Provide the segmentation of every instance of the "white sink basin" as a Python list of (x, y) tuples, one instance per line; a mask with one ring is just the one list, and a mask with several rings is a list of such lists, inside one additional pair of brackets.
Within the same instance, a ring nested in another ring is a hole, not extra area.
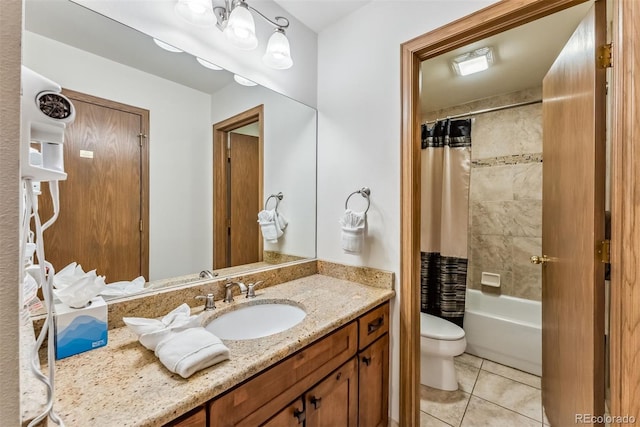
[(217, 336), (221, 339), (236, 340), (244, 340), (264, 337), (284, 331), (296, 325), (302, 321), (306, 315), (306, 312), (300, 308), (292, 305), (279, 303), (262, 304), (250, 305), (221, 315), (210, 322), (205, 328)]

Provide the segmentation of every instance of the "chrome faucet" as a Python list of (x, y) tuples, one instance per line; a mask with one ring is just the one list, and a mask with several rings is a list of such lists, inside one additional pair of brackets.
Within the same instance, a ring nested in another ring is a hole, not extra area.
[(247, 288), (246, 298), (256, 298), (255, 289), (258, 285), (260, 285), (265, 281), (259, 281), (252, 284), (248, 284), (248, 290)]
[(247, 288), (243, 283), (239, 282), (230, 282), (225, 284), (226, 292), (224, 300), (224, 302), (229, 303), (234, 301), (232, 286), (237, 285), (241, 293), (247, 291)]
[(206, 300), (204, 310), (206, 311), (210, 311), (215, 309), (214, 297), (214, 293), (209, 293), (205, 296), (196, 296), (195, 299), (202, 300)]
[(202, 279), (207, 278), (213, 278), (217, 276), (218, 274), (218, 273), (210, 271), (211, 270), (204, 270), (200, 272), (199, 277), (200, 278)]

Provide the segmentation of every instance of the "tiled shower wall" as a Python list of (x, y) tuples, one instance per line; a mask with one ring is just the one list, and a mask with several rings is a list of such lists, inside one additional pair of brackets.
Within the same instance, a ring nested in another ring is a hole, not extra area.
[[(541, 255), (542, 209), (542, 103), (477, 115), (472, 125), (472, 153), (468, 252), (469, 258), (467, 283), (470, 288), (496, 292), (506, 295), (535, 300), (541, 300), (541, 268), (529, 262), (530, 255)], [(426, 121), (452, 115), (531, 100), (541, 100), (541, 87), (493, 97), (430, 113), (423, 116)], [(501, 285), (499, 290), (481, 286), (481, 272), (500, 273)]]

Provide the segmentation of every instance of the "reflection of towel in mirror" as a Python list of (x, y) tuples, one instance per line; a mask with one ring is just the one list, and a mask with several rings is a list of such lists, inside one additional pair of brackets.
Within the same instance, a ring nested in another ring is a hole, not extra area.
[(170, 371), (178, 374), (184, 378), (187, 378), (198, 371), (223, 361), (229, 359), (229, 350), (222, 342), (219, 338), (202, 327), (196, 327), (173, 333), (157, 345), (155, 353), (159, 359)]
[(288, 223), (282, 214), (278, 213), (274, 208), (270, 210), (263, 210), (258, 213), (258, 220), (264, 240), (270, 243), (276, 243), (280, 237), (284, 234), (284, 229), (287, 227)]
[(364, 238), (364, 232), (366, 220), (366, 214), (363, 212), (355, 212), (349, 209), (347, 209), (339, 220), (342, 227), (341, 240), (341, 244), (344, 251), (348, 253), (359, 253), (362, 249)]

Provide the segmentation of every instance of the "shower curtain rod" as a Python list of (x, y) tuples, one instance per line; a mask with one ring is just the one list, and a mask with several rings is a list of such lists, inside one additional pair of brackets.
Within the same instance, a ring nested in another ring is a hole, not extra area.
[(454, 119), (477, 115), (492, 112), (513, 108), (530, 105), (542, 102), (542, 99), (537, 99), (539, 100), (528, 101), (490, 108), (474, 111), (468, 113), (460, 114), (449, 116), (435, 120), (425, 122), (426, 124), (430, 124), (435, 123), (442, 120), (450, 119)]

